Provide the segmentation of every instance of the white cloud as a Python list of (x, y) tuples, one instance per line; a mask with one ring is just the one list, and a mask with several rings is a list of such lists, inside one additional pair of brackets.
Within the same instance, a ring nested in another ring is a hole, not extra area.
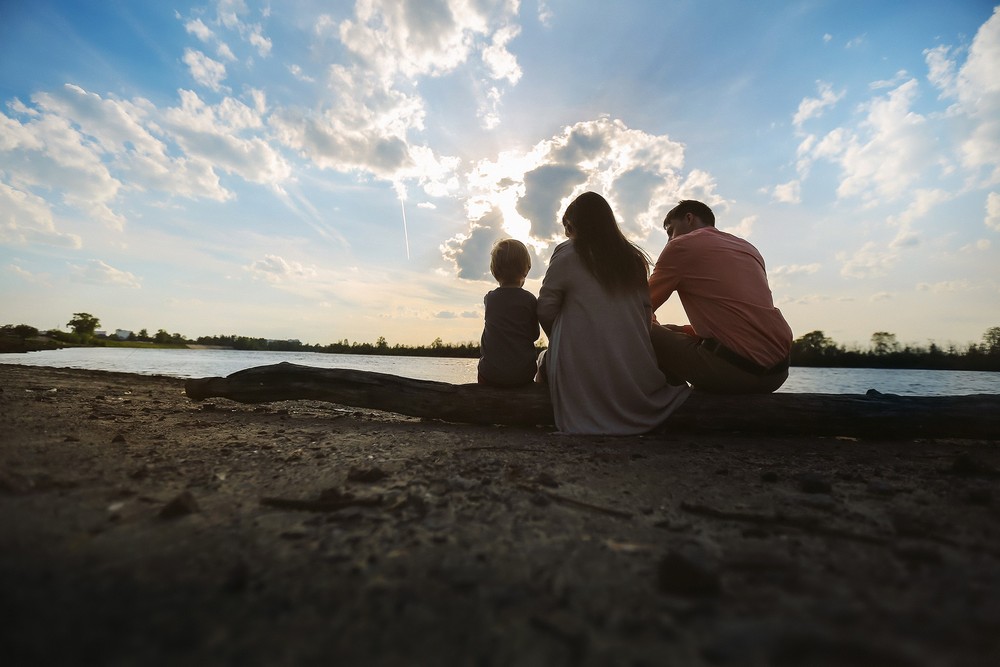
[(200, 51), (188, 48), (184, 52), (183, 62), (187, 65), (192, 76), (196, 82), (216, 92), (220, 92), (222, 82), (226, 77), (226, 68), (224, 64), (210, 58)]
[(926, 118), (911, 110), (918, 93), (917, 81), (911, 79), (883, 96), (876, 97), (861, 107), (865, 115), (856, 129), (835, 128), (817, 142), (810, 137), (800, 145), (798, 163), (800, 174), (808, 172), (810, 165), (817, 159), (830, 160), (841, 167), (842, 177), (836, 193), (842, 198), (861, 197), (864, 202), (872, 203), (883, 198), (891, 201), (906, 195), (912, 188), (913, 184), (926, 175), (927, 171), (940, 163), (939, 149), (932, 134), (927, 131)]
[(256, 278), (275, 283), (293, 280), (311, 279), (317, 275), (316, 267), (306, 266), (297, 262), (290, 262), (277, 255), (267, 254), (263, 258), (256, 260), (245, 268)]
[(983, 223), (992, 230), (1000, 232), (1000, 194), (994, 192), (990, 192), (987, 197), (986, 204), (986, 216)]
[(490, 44), (484, 47), (482, 55), (483, 61), (493, 79), (498, 80), (505, 80), (512, 84), (516, 84), (522, 75), (522, 71), (514, 55), (508, 51), (507, 46), (520, 32), (520, 27), (515, 25), (508, 25), (500, 28), (494, 33)]
[(1000, 60), (1000, 7), (996, 7), (990, 18), (979, 29), (968, 51), (968, 56), (956, 73), (958, 51), (940, 47), (926, 53), (931, 82), (941, 90), (942, 97), (956, 99), (956, 104), (951, 110), (952, 115), (967, 120), (971, 125), (961, 146), (962, 163), (969, 169), (987, 168), (987, 184), (1000, 183), (1000, 83), (996, 75), (997, 64)]
[(820, 96), (816, 98), (805, 98), (801, 101), (797, 110), (793, 118), (793, 123), (796, 127), (800, 127), (807, 120), (820, 116), (826, 108), (833, 106), (844, 97), (846, 91), (835, 92), (831, 84), (821, 81), (816, 83)]
[[(464, 0), (444, 0), (434, 3), (404, 3), (381, 0), (358, 2), (352, 18), (339, 22), (326, 15), (315, 22), (319, 41), (335, 35), (347, 50), (349, 58), (328, 68), (327, 86), (332, 104), (313, 112), (289, 107), (275, 112), (271, 124), (280, 140), (319, 166), (344, 172), (363, 171), (392, 182), (414, 179), (437, 192), (450, 189), (458, 159), (436, 155), (429, 147), (415, 144), (411, 136), (424, 129), (426, 108), (417, 86), (421, 78), (446, 76), (462, 65), (473, 67), (469, 57), (480, 52), (484, 61), (478, 76), (512, 85), (520, 76), (520, 68), (505, 47), (521, 30), (514, 22), (519, 4), (516, 0), (469, 3)], [(499, 122), (498, 109), (502, 93), (497, 85), (487, 85), (481, 94), (480, 110), (486, 126), (493, 127)]]
[(796, 264), (780, 266), (769, 270), (769, 274), (778, 277), (784, 277), (799, 274), (815, 274), (821, 267), (821, 263), (811, 263), (809, 264)]
[(132, 273), (117, 269), (100, 260), (91, 260), (83, 265), (70, 265), (74, 279), (90, 284), (118, 286), (132, 288), (141, 288), (140, 282)]
[[(488, 280), (488, 252), (494, 241), (501, 236), (512, 236), (526, 242), (541, 258), (561, 237), (559, 215), (572, 198), (586, 190), (599, 191), (609, 200), (627, 235), (641, 240), (653, 229), (659, 229), (663, 215), (680, 199), (696, 198), (713, 205), (721, 201), (715, 191), (715, 180), (704, 171), (692, 170), (684, 179), (680, 172), (683, 162), (683, 146), (664, 135), (659, 136), (628, 128), (622, 121), (606, 118), (576, 123), (552, 138), (541, 141), (526, 150), (501, 153), (496, 160), (481, 160), (469, 174), (466, 210), (470, 223), (467, 230), (442, 245), (444, 257), (455, 264), (460, 278)], [(542, 275), (542, 262), (534, 262), (532, 275)]]
[(868, 241), (852, 255), (845, 253), (838, 253), (836, 258), (842, 262), (841, 274), (847, 277), (860, 278), (884, 276), (888, 271), (898, 260), (898, 255), (895, 251), (880, 250), (874, 242)]
[(720, 227), (721, 231), (727, 232), (743, 238), (749, 238), (752, 234), (753, 225), (759, 220), (757, 214), (743, 218), (736, 226), (730, 227)]
[(872, 302), (877, 302), (891, 300), (895, 298), (895, 294), (890, 292), (881, 291), (875, 293), (870, 296), (869, 300)]
[(6, 267), (7, 272), (12, 274), (25, 283), (36, 284), (46, 286), (50, 284), (50, 276), (43, 274), (36, 274), (31, 272), (16, 264), (11, 264)]
[(314, 83), (315, 79), (312, 77), (305, 74), (299, 65), (295, 64), (288, 65), (289, 72), (291, 73), (293, 77), (300, 81), (307, 83)]
[[(181, 106), (167, 109), (163, 113), (164, 125), (187, 154), (212, 166), (237, 175), (248, 181), (277, 187), (291, 176), (291, 167), (280, 152), (259, 136), (241, 137), (244, 130), (257, 130), (264, 125), (259, 110), (227, 96), (217, 105), (208, 105), (193, 91), (181, 90)], [(256, 97), (257, 106), (263, 102)]]
[(537, 7), (537, 14), (539, 23), (543, 26), (547, 28), (551, 27), (552, 20), (554, 19), (554, 13), (548, 5), (547, 0), (538, 0)]
[(969, 290), (972, 286), (968, 280), (943, 281), (934, 283), (928, 283), (922, 282), (917, 285), (917, 290), (935, 293), (944, 293), (961, 292)]
[(210, 43), (215, 40), (215, 36), (211, 29), (199, 18), (186, 22), (185, 27), (186, 31), (194, 36), (204, 43)]
[(50, 245), (77, 248), (81, 247), (81, 239), (77, 235), (58, 232), (55, 226), (51, 209), (45, 200), (31, 193), (18, 190), (0, 182), (0, 242), (19, 245), (40, 243)]
[(255, 24), (249, 31), (248, 41), (257, 49), (258, 53), (261, 57), (268, 57), (272, 48), (272, 44), (271, 40), (263, 35), (262, 28), (259, 24)]
[(785, 203), (796, 204), (801, 202), (801, 182), (798, 180), (793, 180), (786, 183), (775, 186), (772, 192), (773, 199), (779, 202)]
[(897, 228), (897, 235), (891, 243), (891, 247), (911, 247), (917, 245), (920, 239), (919, 234), (913, 231), (914, 223), (928, 214), (934, 207), (952, 200), (955, 195), (942, 189), (918, 189), (914, 192), (912, 202), (898, 215), (889, 216), (887, 220), (888, 224)]

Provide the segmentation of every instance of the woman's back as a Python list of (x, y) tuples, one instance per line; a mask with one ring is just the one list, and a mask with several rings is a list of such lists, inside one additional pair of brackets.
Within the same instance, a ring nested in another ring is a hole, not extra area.
[(552, 256), (538, 298), (539, 321), (549, 334), (549, 351), (546, 356), (546, 367), (557, 427), (563, 432), (597, 434), (633, 434), (647, 432), (661, 423), (688, 396), (688, 388), (670, 386), (658, 369), (649, 335), (649, 296), (645, 284), (629, 289), (610, 290), (601, 285), (583, 263), (571, 240), (558, 245)]

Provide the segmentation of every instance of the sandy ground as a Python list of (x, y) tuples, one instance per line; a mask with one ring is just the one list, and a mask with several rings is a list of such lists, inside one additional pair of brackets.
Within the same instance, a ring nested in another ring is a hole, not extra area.
[(180, 380), (110, 373), (0, 365), (0, 660), (6, 665), (963, 665), (1000, 665), (1000, 441), (864, 441), (830, 438), (778, 439), (716, 436), (570, 437), (538, 430), (449, 424), (307, 401), (247, 406), (221, 399), (197, 404), (185, 398)]

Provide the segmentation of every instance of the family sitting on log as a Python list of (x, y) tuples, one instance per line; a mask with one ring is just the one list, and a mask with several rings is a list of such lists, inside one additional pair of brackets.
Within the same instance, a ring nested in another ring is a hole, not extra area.
[[(556, 427), (564, 433), (637, 435), (658, 427), (686, 399), (692, 388), (717, 393), (771, 393), (786, 380), (793, 333), (778, 309), (774, 307), (761, 254), (749, 242), (715, 228), (715, 215), (705, 203), (689, 200), (680, 202), (663, 220), (669, 238), (650, 275), (650, 259), (622, 234), (609, 203), (599, 194), (585, 192), (569, 204), (562, 220), (567, 239), (552, 254), (537, 300), (522, 287), (531, 265), (528, 249), (515, 239), (505, 239), (494, 245), (490, 269), (500, 286), (485, 296), (486, 311), (478, 376), (480, 383), (500, 387), (524, 386), (534, 381), (548, 383)], [(658, 324), (653, 313), (676, 291), (692, 324), (683, 326)], [(536, 360), (534, 346), (541, 324), (550, 345)]]

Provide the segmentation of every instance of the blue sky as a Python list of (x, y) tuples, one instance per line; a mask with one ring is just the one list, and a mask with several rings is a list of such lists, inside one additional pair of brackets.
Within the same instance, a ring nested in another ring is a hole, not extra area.
[[(1000, 14), (992, 3), (971, 1), (629, 2), (462, 0), (324, 2), (0, 2), (0, 322), (64, 328), (74, 312), (91, 312), (109, 329), (164, 329), (191, 337), (228, 333), (324, 343), (340, 340), (418, 344), (479, 339), (491, 244), (505, 235), (524, 239), (535, 253), (527, 288), (535, 292), (559, 233), (559, 214), (575, 195), (590, 188), (608, 196), (627, 234), (655, 258), (666, 240), (660, 221), (679, 198), (699, 198), (714, 206), (719, 227), (743, 235), (759, 248), (768, 263), (772, 292), (797, 336), (819, 329), (840, 343), (866, 345), (874, 331), (894, 332), (902, 343), (966, 344), (1000, 321)], [(675, 297), (657, 313), (661, 322), (686, 322)]]

